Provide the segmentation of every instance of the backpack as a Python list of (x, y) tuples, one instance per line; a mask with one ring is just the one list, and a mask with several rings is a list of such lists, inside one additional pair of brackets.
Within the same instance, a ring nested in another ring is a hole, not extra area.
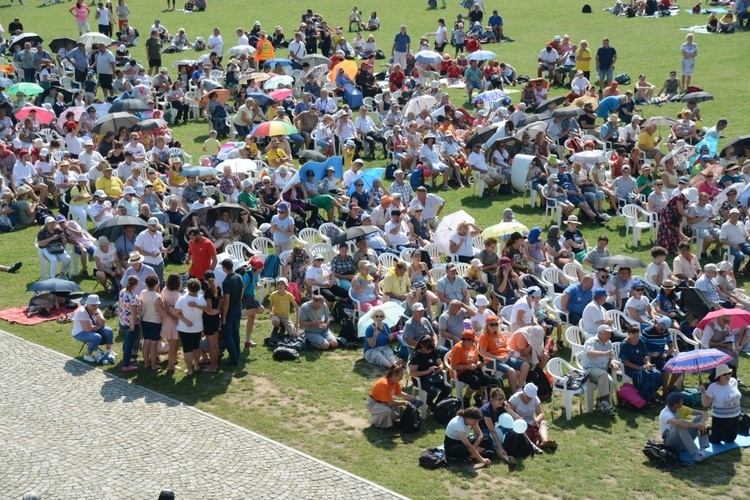
[(636, 410), (640, 410), (645, 407), (647, 403), (641, 396), (636, 388), (631, 383), (624, 383), (617, 391), (617, 398), (620, 403), (632, 408)]
[(684, 405), (693, 408), (699, 407), (703, 407), (702, 402), (700, 389), (696, 388), (690, 388), (682, 391)]
[(387, 165), (385, 172), (385, 179), (390, 180), (394, 180), (395, 178), (395, 171), (399, 168), (398, 164), (394, 164)]
[(552, 393), (552, 389), (548, 379), (542, 368), (538, 366), (529, 372), (526, 381), (528, 383), (534, 383), (538, 389), (537, 397), (538, 396), (540, 400), (545, 400), (550, 398)]
[(504, 435), (502, 446), (508, 455), (517, 458), (523, 458), (532, 455), (533, 447), (526, 435), (517, 433), (511, 430)]
[(535, 275), (531, 274), (524, 274), (521, 278), (525, 288), (529, 289), (528, 288), (532, 286), (536, 286), (540, 289), (542, 293), (542, 297), (547, 296), (547, 288)]
[(264, 267), (261, 273), (261, 278), (271, 278), (275, 279), (279, 273), (280, 261), (279, 257), (274, 254), (266, 256), (264, 263)]
[(682, 463), (680, 459), (679, 454), (675, 448), (662, 443), (658, 443), (652, 440), (648, 440), (648, 441), (642, 450), (643, 454), (661, 470), (664, 471), (668, 471), (679, 467)]
[(440, 425), (447, 425), (456, 415), (461, 408), (462, 404), (458, 398), (454, 397), (450, 397), (441, 401), (437, 404), (433, 406), (432, 412), (435, 419)]
[(285, 360), (294, 361), (299, 361), (300, 356), (297, 350), (284, 346), (279, 346), (274, 349), (272, 356), (274, 360), (279, 361), (287, 361)]
[(414, 169), (414, 170), (410, 175), (409, 180), (411, 187), (415, 190), (424, 184), (424, 171), (421, 165)]
[(587, 14), (588, 14), (592, 13), (592, 9), (590, 5), (585, 3), (582, 9), (582, 13)]
[(114, 353), (109, 350), (105, 352), (100, 350), (95, 353), (95, 358), (97, 363), (104, 365), (114, 365), (116, 361)]
[[(53, 214), (45, 205), (37, 206), (35, 213), (35, 220), (37, 224), (43, 226), (45, 218), (49, 216), (53, 216)], [(62, 212), (62, 205), (60, 208), (60, 212)]]
[(569, 374), (565, 376), (563, 380), (555, 380), (555, 386), (563, 389), (575, 391), (581, 389), (588, 380), (588, 374), (581, 370), (573, 369)]
[(431, 470), (442, 468), (449, 468), (444, 452), (437, 448), (431, 448), (422, 452), (419, 459), (419, 465), (424, 468)]
[(620, 85), (629, 85), (631, 82), (631, 78), (627, 73), (623, 73), (621, 74), (620, 74), (615, 77), (615, 81)]
[(750, 434), (750, 415), (744, 413), (740, 415), (738, 427), (738, 434), (746, 436)]
[(400, 426), (402, 434), (414, 433), (419, 431), (422, 421), (420, 412), (414, 404), (409, 403), (405, 408), (400, 418)]

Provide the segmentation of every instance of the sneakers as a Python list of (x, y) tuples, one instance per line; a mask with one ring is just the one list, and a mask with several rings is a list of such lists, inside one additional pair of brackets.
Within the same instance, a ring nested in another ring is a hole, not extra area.
[(122, 367), (122, 371), (126, 372), (133, 371), (137, 370), (137, 366), (131, 365), (127, 366)]
[(96, 359), (91, 355), (84, 355), (83, 358), (83, 360), (87, 362), (94, 363), (96, 362)]
[(704, 460), (705, 458), (705, 452), (703, 451), (699, 451), (695, 453), (690, 456), (697, 462), (700, 462)]
[(257, 346), (257, 344), (256, 343), (252, 341), (247, 341), (249, 342), (245, 342), (244, 345), (247, 348), (253, 348)]
[(599, 406), (602, 413), (604, 413), (608, 415), (614, 415), (614, 411), (611, 404), (608, 400), (605, 399), (600, 401), (600, 405)]
[(22, 262), (16, 262), (16, 263), (9, 267), (7, 271), (9, 273), (14, 273), (18, 271), (22, 266)]

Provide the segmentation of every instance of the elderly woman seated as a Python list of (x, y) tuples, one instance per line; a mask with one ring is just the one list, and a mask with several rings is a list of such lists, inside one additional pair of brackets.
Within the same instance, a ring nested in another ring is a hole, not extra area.
[(360, 260), (357, 265), (358, 274), (351, 281), (353, 299), (358, 302), (358, 308), (363, 312), (369, 311), (372, 307), (377, 306), (382, 304), (379, 287), (379, 280), (375, 280), (370, 274), (371, 267), (369, 260)]
[(111, 351), (115, 334), (107, 324), (102, 312), (99, 308), (101, 302), (98, 295), (92, 294), (86, 298), (85, 306), (79, 308), (75, 313), (73, 317), (73, 322), (72, 335), (74, 339), (88, 344), (87, 353), (83, 356), (84, 361), (92, 362), (96, 361), (93, 355), (94, 350), (97, 350), (101, 343), (105, 343), (107, 351)]

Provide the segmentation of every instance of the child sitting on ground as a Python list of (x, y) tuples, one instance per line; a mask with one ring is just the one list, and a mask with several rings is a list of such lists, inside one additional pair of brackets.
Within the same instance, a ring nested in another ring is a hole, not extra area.
[(284, 328), (289, 335), (296, 338), (298, 334), (299, 325), (298, 320), (293, 324), (290, 319), (290, 313), (292, 308), (294, 308), (298, 319), (299, 308), (293, 295), (287, 290), (288, 286), (288, 281), (286, 277), (281, 277), (276, 280), (277, 290), (269, 296), (270, 312), (270, 317), (273, 327), (272, 336), (279, 334), (280, 328)]
[(209, 138), (204, 142), (202, 150), (209, 156), (216, 156), (221, 148), (221, 143), (217, 139), (217, 131), (212, 129), (209, 133)]

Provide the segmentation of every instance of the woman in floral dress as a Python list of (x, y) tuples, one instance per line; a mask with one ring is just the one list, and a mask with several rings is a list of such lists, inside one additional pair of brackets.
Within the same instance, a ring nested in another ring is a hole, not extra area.
[(657, 241), (657, 245), (665, 248), (670, 254), (677, 254), (679, 242), (686, 238), (682, 233), (680, 227), (683, 218), (687, 216), (688, 199), (686, 196), (685, 191), (693, 190), (697, 200), (697, 189), (691, 188), (684, 191), (670, 199), (660, 213), (660, 218)]

